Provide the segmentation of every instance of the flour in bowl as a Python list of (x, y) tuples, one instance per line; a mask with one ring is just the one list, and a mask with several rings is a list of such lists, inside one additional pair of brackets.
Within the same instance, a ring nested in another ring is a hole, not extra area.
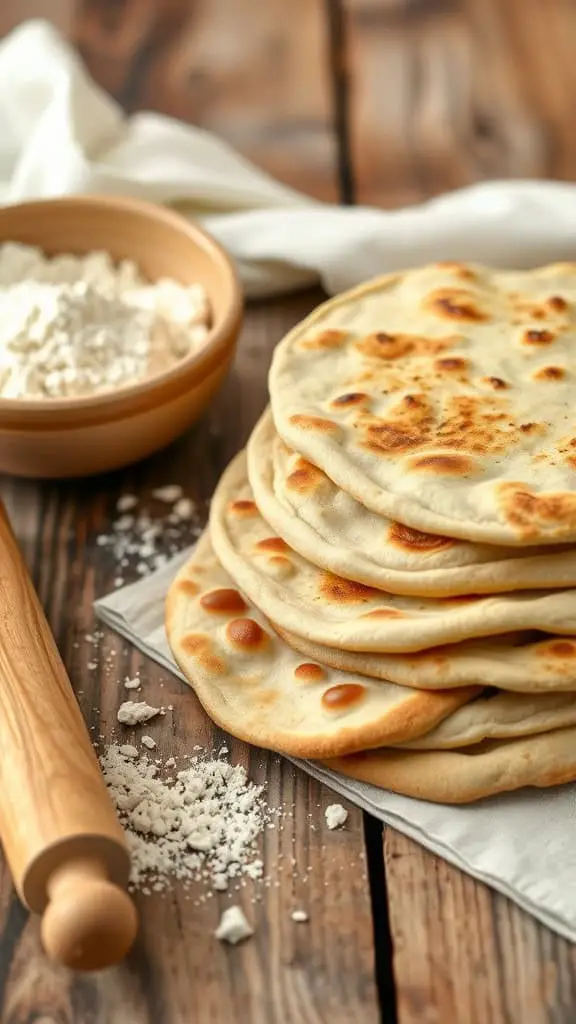
[(82, 256), (66, 254), (48, 258), (40, 249), (16, 243), (0, 245), (0, 396), (6, 398), (48, 399), (85, 396), (121, 388), (168, 369), (203, 344), (208, 333), (210, 313), (206, 292), (200, 284), (184, 285), (165, 277), (151, 284), (144, 279), (135, 263), (125, 260), (115, 264), (107, 252), (95, 251)]

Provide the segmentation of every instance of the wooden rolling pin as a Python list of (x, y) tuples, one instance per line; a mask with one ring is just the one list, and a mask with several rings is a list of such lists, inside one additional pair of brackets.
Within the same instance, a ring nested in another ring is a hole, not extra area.
[(18, 893), (29, 909), (42, 914), (42, 941), (49, 955), (70, 967), (85, 970), (99, 969), (119, 961), (130, 948), (138, 928), (134, 906), (126, 891), (130, 862), (124, 835), (107, 792), (90, 739), (63, 664), (3, 508), (0, 503), (0, 838)]

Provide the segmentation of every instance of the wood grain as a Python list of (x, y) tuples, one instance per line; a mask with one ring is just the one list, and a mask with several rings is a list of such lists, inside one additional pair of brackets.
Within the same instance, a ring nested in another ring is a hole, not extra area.
[[(571, 41), (576, 31), (573, 5), (557, 0), (542, 4), (535, 0), (501, 3), (496, 0), (397, 0), (382, 5), (361, 0), (344, 0), (348, 21), (348, 55), (351, 78), (351, 145), (358, 202), (392, 206), (414, 201), (476, 181), (495, 177), (570, 176), (574, 171), (574, 144), (565, 128), (570, 124), (572, 62), (558, 59), (563, 31)], [(542, 96), (551, 95), (561, 64), (564, 92), (555, 90), (553, 102), (542, 102)], [(550, 21), (553, 25), (555, 46), (550, 45)]]
[(576, 948), (550, 932), (509, 901), (392, 830), (385, 829), (384, 845), (398, 1006), (398, 1024), (444, 1024), (449, 1021), (483, 1024), (489, 1021), (499, 1024), (573, 1024), (576, 1001)]
[(88, 0), (76, 5), (71, 34), (94, 77), (129, 110), (153, 109), (218, 133), (242, 153), (286, 183), (323, 199), (336, 199), (335, 148), (323, 0), (270, 0), (256, 6), (252, 0), (128, 0), (120, 5), (109, 0)]
[[(14, 900), (7, 871), (0, 874), (0, 1020), (16, 1024), (43, 1019), (89, 1024), (218, 1024), (343, 1024), (356, 1019), (371, 1024), (379, 1019), (373, 976), (372, 926), (360, 811), (351, 808), (347, 830), (327, 832), (322, 811), (332, 796), (282, 759), (231, 741), (211, 725), (188, 688), (109, 633), (96, 656), (85, 636), (94, 632), (92, 600), (112, 587), (116, 567), (110, 553), (96, 544), (96, 534), (106, 529), (120, 492), (136, 493), (148, 502), (152, 487), (180, 481), (201, 512), (225, 463), (245, 439), (266, 399), (266, 377), (271, 349), (281, 335), (321, 299), (319, 293), (309, 293), (271, 306), (262, 304), (250, 308), (233, 373), (205, 419), (174, 447), (131, 469), (102, 478), (38, 487), (26, 481), (4, 480), (1, 488), (92, 735), (129, 741), (135, 733), (116, 724), (116, 709), (125, 697), (120, 681), (140, 668), (143, 700), (175, 707), (160, 723), (149, 722), (145, 730), (156, 738), (161, 757), (192, 750), (195, 743), (212, 750), (227, 740), (232, 760), (245, 764), (254, 781), (267, 781), (269, 804), (285, 808), (276, 828), (265, 832), (262, 849), (269, 884), (251, 883), (237, 893), (206, 899), (202, 886), (135, 898), (142, 922), (137, 945), (123, 967), (92, 976), (73, 976), (45, 960), (39, 945), (37, 919), (27, 919)], [(223, 906), (239, 900), (257, 929), (254, 938), (233, 950), (212, 937)], [(304, 925), (291, 921), (291, 912), (303, 907), (311, 919)]]

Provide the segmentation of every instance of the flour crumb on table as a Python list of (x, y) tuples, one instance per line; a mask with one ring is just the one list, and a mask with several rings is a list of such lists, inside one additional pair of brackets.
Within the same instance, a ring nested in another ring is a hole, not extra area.
[(116, 265), (108, 253), (96, 251), (80, 256), (64, 254), (49, 258), (39, 248), (10, 242), (0, 245), (0, 393), (1, 397), (43, 399), (87, 396), (120, 388), (167, 370), (202, 345), (208, 335), (209, 309), (207, 294), (201, 284), (183, 285), (169, 279), (161, 279), (152, 283), (144, 279), (135, 263), (125, 259)]
[(173, 485), (166, 485), (152, 490), (152, 497), (165, 503), (169, 504), (173, 504), (183, 497), (183, 488), (179, 485), (175, 484)]
[(225, 909), (222, 914), (220, 922), (215, 932), (215, 936), (218, 940), (227, 942), (234, 945), (254, 934), (254, 930), (249, 924), (242, 910), (239, 906), (232, 906)]
[(139, 753), (138, 749), (134, 746), (129, 744), (124, 744), (119, 746), (119, 750), (121, 754), (125, 757), (132, 758), (138, 757)]
[(139, 677), (135, 677), (131, 678), (130, 677), (126, 677), (123, 684), (125, 689), (130, 690), (138, 690), (141, 686), (141, 681)]
[(156, 748), (157, 744), (155, 740), (151, 736), (147, 735), (143, 735), (141, 738), (141, 742), (147, 749), (152, 750)]
[(148, 721), (161, 713), (162, 709), (153, 707), (149, 705), (144, 701), (140, 702), (127, 701), (122, 703), (117, 713), (117, 719), (119, 723), (132, 726), (140, 724)]
[(291, 917), (292, 920), (297, 923), (305, 923), (309, 921), (309, 917), (307, 913), (303, 910), (297, 909), (292, 912)]
[(344, 825), (348, 817), (348, 811), (340, 804), (331, 804), (326, 807), (325, 812), (325, 818), (328, 829), (333, 830)]

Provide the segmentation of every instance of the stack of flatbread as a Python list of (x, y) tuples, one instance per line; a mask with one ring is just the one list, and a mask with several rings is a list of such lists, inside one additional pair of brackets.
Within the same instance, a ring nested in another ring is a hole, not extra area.
[(175, 656), (212, 719), (241, 739), (295, 756), (319, 759), (341, 772), (397, 792), (434, 801), (458, 803), (525, 786), (548, 786), (576, 779), (576, 264), (558, 264), (528, 272), (499, 271), (447, 262), (380, 278), (321, 306), (278, 345), (270, 373), (270, 405), (242, 451), (224, 473), (213, 499), (209, 529), (169, 590), (166, 630)]

